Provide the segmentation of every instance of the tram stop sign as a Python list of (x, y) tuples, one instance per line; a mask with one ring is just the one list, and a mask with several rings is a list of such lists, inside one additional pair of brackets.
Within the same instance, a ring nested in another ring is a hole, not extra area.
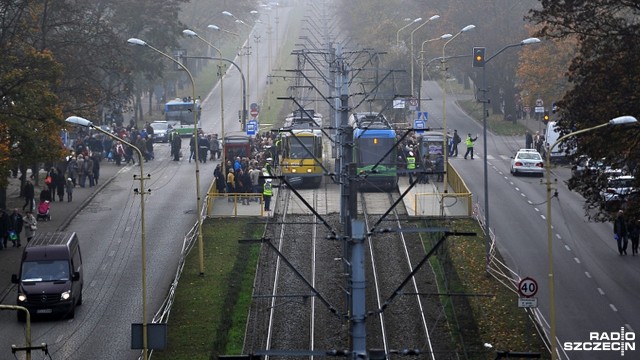
[(258, 126), (258, 124), (256, 120), (250, 120), (247, 122), (246, 131), (247, 135), (251, 136), (256, 134)]

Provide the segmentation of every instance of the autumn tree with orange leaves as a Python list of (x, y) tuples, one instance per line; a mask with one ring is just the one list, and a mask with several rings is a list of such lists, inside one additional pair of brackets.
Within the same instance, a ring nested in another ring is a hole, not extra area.
[[(531, 11), (528, 19), (539, 26), (537, 35), (546, 39), (575, 40), (576, 48), (567, 72), (569, 88), (560, 101), (559, 125), (563, 133), (595, 126), (622, 115), (640, 116), (640, 24), (637, 20), (640, 16), (640, 8), (637, 1), (621, 0), (593, 0), (563, 1), (541, 0), (541, 8)], [(636, 188), (640, 187), (637, 177), (640, 158), (640, 125), (635, 125), (607, 127), (568, 139), (569, 143), (576, 146), (577, 155), (583, 154), (595, 159), (604, 159), (605, 165), (622, 169), (636, 176)], [(587, 213), (592, 219), (606, 221), (611, 220), (614, 209), (606, 208), (600, 193), (606, 186), (608, 176), (604, 173), (570, 179), (569, 186), (585, 196)], [(639, 197), (630, 197), (619, 205), (627, 209), (626, 214), (633, 218), (640, 218)], [(546, 57), (553, 58), (558, 53), (548, 53)]]

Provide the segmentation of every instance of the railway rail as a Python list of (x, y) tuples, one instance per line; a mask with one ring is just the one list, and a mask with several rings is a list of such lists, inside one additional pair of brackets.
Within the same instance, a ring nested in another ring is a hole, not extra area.
[[(288, 188), (281, 188), (278, 198), (277, 214), (266, 230), (254, 285), (254, 294), (245, 336), (245, 353), (261, 355), (266, 359), (307, 359), (349, 355), (350, 335), (349, 302), (349, 250), (334, 229), (339, 229), (340, 218), (337, 213), (319, 214), (300, 210), (305, 206)], [(406, 214), (404, 208), (397, 208), (381, 221), (381, 217), (400, 195), (396, 193), (362, 193), (358, 197), (362, 217), (368, 229), (366, 271), (367, 347), (372, 354), (381, 354), (386, 359), (400, 358), (404, 355), (415, 355), (422, 359), (443, 359), (454, 358), (442, 306), (439, 301), (435, 276), (427, 265), (409, 279), (409, 275), (425, 253), (419, 233), (411, 231), (404, 235), (403, 229), (416, 229), (416, 224), (402, 219)], [(317, 207), (329, 188), (321, 188), (298, 191), (312, 207)]]

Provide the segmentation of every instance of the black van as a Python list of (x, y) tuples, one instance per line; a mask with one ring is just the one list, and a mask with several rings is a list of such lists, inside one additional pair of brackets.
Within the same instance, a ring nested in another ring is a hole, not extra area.
[[(24, 249), (19, 274), (12, 274), (12, 282), (18, 285), (17, 305), (26, 307), (32, 315), (56, 315), (73, 318), (75, 313), (75, 306), (82, 304), (83, 273), (81, 256), (78, 238), (75, 232), (38, 233)], [(18, 311), (18, 320), (24, 321), (26, 314)]]

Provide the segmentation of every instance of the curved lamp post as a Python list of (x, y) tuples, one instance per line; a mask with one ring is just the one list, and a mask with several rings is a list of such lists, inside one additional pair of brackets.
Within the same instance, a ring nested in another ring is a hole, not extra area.
[(412, 31), (410, 35), (410, 59), (411, 65), (410, 69), (411, 77), (411, 96), (415, 95), (414, 94), (414, 61), (415, 63), (414, 54), (414, 40), (413, 42), (414, 33), (432, 20), (435, 20), (441, 17), (438, 15), (433, 15), (423, 23), (421, 24)]
[(484, 192), (484, 206), (485, 216), (484, 229), (486, 237), (485, 247), (486, 259), (486, 270), (489, 270), (491, 237), (490, 227), (488, 183), (487, 134), (487, 108), (486, 108), (488, 101), (486, 97), (488, 90), (486, 87), (486, 64), (491, 60), (504, 51), (509, 48), (533, 44), (539, 43), (541, 39), (535, 38), (527, 38), (518, 43), (507, 45), (505, 46), (493, 55), (485, 59), (484, 65), (482, 68), (482, 87), (481, 91), (484, 93), (484, 97), (481, 101), (483, 105), (483, 151), (484, 155), (483, 162)]
[(144, 172), (144, 158), (140, 149), (134, 145), (110, 133), (95, 125), (90, 121), (81, 117), (75, 116), (70, 116), (64, 121), (70, 124), (91, 128), (117, 141), (119, 141), (133, 149), (137, 153), (140, 172), (139, 177), (134, 174), (134, 180), (138, 180), (140, 184), (139, 190), (135, 188), (133, 192), (140, 195), (141, 219), (140, 223), (141, 229), (141, 245), (142, 291), (142, 309), (143, 315), (142, 320), (143, 334), (143, 360), (148, 359), (147, 305), (146, 282), (146, 246), (145, 223), (145, 194), (146, 194), (144, 182), (149, 176), (145, 177)]
[(559, 144), (568, 138), (594, 130), (611, 125), (619, 125), (636, 123), (637, 119), (632, 116), (622, 116), (609, 120), (608, 122), (588, 128), (575, 131), (558, 138), (549, 148), (546, 152), (546, 159), (545, 163), (546, 173), (546, 190), (547, 194), (546, 198), (547, 216), (547, 236), (548, 258), (549, 301), (550, 323), (550, 332), (551, 354), (553, 360), (557, 359), (556, 327), (554, 274), (553, 267), (553, 254), (552, 247), (553, 243), (551, 215), (551, 171), (550, 166), (551, 164), (550, 155), (553, 149)]
[(226, 30), (219, 27), (215, 25), (211, 24), (207, 26), (207, 28), (218, 31), (222, 31), (239, 37), (239, 35), (237, 33)]
[[(445, 50), (447, 45), (462, 33), (475, 29), (475, 25), (467, 25), (454, 35), (447, 40), (443, 46), (442, 55), (443, 87), (443, 106), (442, 110), (443, 132), (443, 142), (444, 164), (445, 168), (443, 180), (443, 192), (448, 193), (448, 144), (446, 120), (446, 74), (447, 71), (446, 66), (446, 62), (447, 58), (445, 54)], [(441, 212), (444, 213), (444, 202), (441, 202)]]
[(400, 28), (397, 32), (397, 44), (396, 44), (399, 48), (400, 44), (400, 40), (399, 35), (402, 30), (414, 24), (415, 23), (422, 21), (422, 18), (420, 17), (413, 20), (408, 24)]
[[(222, 174), (226, 177), (226, 171), (225, 146), (224, 109), (223, 75), (221, 65), (218, 65), (218, 68), (220, 80), (220, 96), (221, 130), (221, 140), (222, 144), (221, 157), (221, 166)], [(188, 29), (185, 30), (183, 30), (183, 34), (188, 37), (194, 37), (199, 39), (204, 42), (209, 46), (217, 51), (221, 59), (223, 56), (221, 51), (196, 33)]]
[(420, 85), (418, 89), (418, 106), (421, 111), (421, 88), (422, 83), (424, 80), (424, 66), (425, 68), (424, 55), (425, 51), (424, 50), (425, 44), (434, 41), (441, 40), (445, 40), (450, 38), (454, 35), (446, 33), (440, 36), (440, 37), (423, 41), (421, 46), (420, 57), (421, 70), (420, 75)]
[(202, 229), (201, 205), (200, 185), (199, 162), (198, 129), (197, 109), (195, 107), (195, 82), (191, 73), (181, 62), (176, 60), (167, 54), (152, 46), (140, 39), (134, 38), (127, 39), (128, 44), (147, 47), (175, 63), (187, 73), (192, 85), (192, 93), (193, 107), (192, 111), (194, 128), (193, 135), (195, 143), (195, 160), (196, 194), (196, 208), (195, 210), (197, 219), (198, 235), (199, 262), (200, 267), (199, 270), (202, 277), (204, 274), (204, 263)]
[(226, 16), (230, 16), (230, 17), (234, 18), (236, 23), (240, 23), (246, 26), (250, 29), (252, 29), (252, 27), (248, 24), (231, 13), (232, 12), (226, 11), (222, 11), (222, 14)]

